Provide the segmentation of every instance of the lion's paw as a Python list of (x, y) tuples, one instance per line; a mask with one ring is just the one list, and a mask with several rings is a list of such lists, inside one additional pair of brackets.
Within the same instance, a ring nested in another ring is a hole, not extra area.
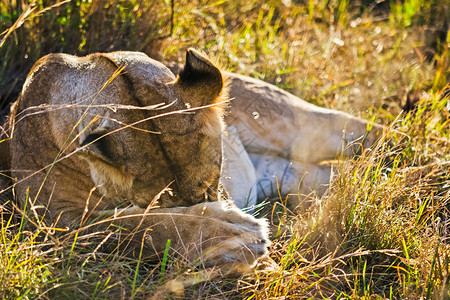
[(191, 208), (193, 215), (197, 215), (198, 219), (196, 223), (200, 228), (198, 228), (197, 243), (192, 243), (197, 246), (190, 250), (190, 257), (197, 257), (205, 266), (220, 265), (233, 265), (239, 268), (250, 268), (254, 266), (257, 260), (267, 254), (270, 243), (268, 237), (267, 222), (263, 219), (257, 219), (250, 215), (244, 213), (238, 208), (232, 204), (221, 202), (214, 202), (196, 205)]

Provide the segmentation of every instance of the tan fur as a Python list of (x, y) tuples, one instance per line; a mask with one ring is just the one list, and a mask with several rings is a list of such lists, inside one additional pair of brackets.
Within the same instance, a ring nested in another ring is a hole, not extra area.
[[(339, 111), (322, 108), (311, 104), (273, 85), (248, 77), (228, 72), (223, 72), (228, 81), (230, 105), (224, 117), (228, 128), (223, 136), (224, 146), (224, 165), (222, 169), (222, 182), (232, 200), (241, 208), (250, 207), (271, 196), (279, 198), (279, 190), (284, 199), (289, 193), (292, 208), (296, 207), (312, 194), (320, 196), (326, 192), (332, 176), (333, 165), (330, 161), (352, 157), (371, 147), (381, 136), (384, 127)], [(169, 68), (175, 73), (180, 69), (180, 65), (168, 63)]]
[[(14, 188), (22, 207), (29, 189), (29, 202), (46, 208), (45, 216), (48, 222), (71, 227), (105, 219), (97, 225), (96, 229), (108, 229), (111, 224), (118, 225), (131, 241), (130, 248), (138, 254), (143, 240), (143, 256), (156, 258), (165, 251), (167, 240), (171, 240), (171, 250), (192, 262), (196, 261), (206, 265), (252, 267), (258, 258), (267, 252), (268, 243), (266, 222), (243, 213), (233, 205), (223, 203), (220, 181), (220, 171), (222, 163), (222, 149), (223, 113), (227, 105), (221, 102), (227, 98), (222, 73), (204, 56), (191, 49), (187, 53), (186, 69), (177, 77), (161, 64), (138, 52), (118, 52), (77, 57), (63, 54), (51, 54), (40, 59), (30, 72), (10, 122), (14, 127), (14, 136), (5, 152), (9, 157), (11, 174), (17, 181)], [(123, 72), (118, 77), (116, 71), (121, 68)], [(145, 109), (159, 105), (159, 109)]]
[(331, 175), (332, 167), (327, 162), (334, 159), (351, 157), (372, 146), (382, 134), (383, 127), (339, 111), (317, 107), (287, 92), (267, 83), (251, 78), (231, 73), (225, 73), (229, 80), (231, 104), (229, 112), (226, 117), (226, 122), (230, 129), (229, 136), (225, 136), (224, 169), (222, 180), (231, 197), (239, 207), (250, 206), (261, 200), (273, 195), (278, 197), (278, 188), (283, 196), (291, 193), (296, 196), (292, 199), (293, 208), (301, 203), (303, 197), (313, 193), (321, 195), (327, 190)]
[(125, 193), (132, 189), (133, 183), (133, 177), (125, 172), (125, 171), (110, 165), (106, 164), (94, 159), (87, 158), (91, 172), (91, 177), (94, 183), (100, 190), (104, 196), (108, 196), (108, 190), (114, 190), (116, 194), (121, 193)]
[[(234, 206), (224, 205), (221, 200), (227, 196), (221, 184), (239, 207), (250, 206), (280, 189), (282, 194), (323, 194), (332, 175), (330, 166), (323, 163), (338, 157), (350, 157), (373, 144), (382, 131), (382, 127), (341, 112), (317, 107), (267, 83), (227, 72), (229, 87), (222, 73), (204, 55), (188, 49), (185, 67), (177, 77), (162, 65), (141, 53), (119, 52), (78, 57), (61, 54), (49, 55), (38, 61), (31, 71), (10, 120), (15, 135), (2, 157), (9, 157), (12, 176), (18, 180), (15, 189), (22, 206), (29, 186), (31, 201), (47, 208), (47, 219), (65, 226), (79, 225), (81, 216), (87, 216), (86, 222), (91, 222), (101, 216), (113, 219), (101, 222), (103, 229), (113, 223), (132, 233), (132, 244), (138, 250), (144, 240), (145, 256), (156, 257), (164, 251), (168, 238), (172, 241), (172, 249), (191, 261), (201, 258), (205, 264), (236, 265), (243, 269), (253, 266), (257, 258), (265, 254), (268, 243), (265, 222), (244, 214)], [(124, 67), (123, 73), (105, 85), (120, 67)], [(223, 116), (228, 127), (225, 133)], [(227, 111), (227, 99), (231, 105)], [(298, 205), (301, 198), (292, 204)]]

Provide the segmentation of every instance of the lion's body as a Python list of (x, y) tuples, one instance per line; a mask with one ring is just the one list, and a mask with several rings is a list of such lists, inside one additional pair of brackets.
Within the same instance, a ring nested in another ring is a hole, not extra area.
[[(161, 64), (140, 53), (124, 52), (92, 55), (80, 58), (62, 54), (49, 55), (38, 61), (29, 74), (18, 102), (13, 106), (10, 125), (9, 149), (2, 149), (2, 157), (16, 182), (14, 186), (19, 201), (23, 207), (26, 201), (40, 209), (49, 221), (62, 226), (77, 226), (91, 222), (102, 216), (111, 219), (99, 226), (106, 229), (112, 222), (135, 234), (133, 240), (138, 245), (144, 239), (144, 254), (151, 256), (163, 252), (169, 238), (173, 249), (191, 260), (201, 257), (208, 264), (238, 263), (250, 266), (265, 253), (268, 244), (265, 223), (241, 212), (236, 208), (228, 208), (219, 200), (223, 198), (220, 178), (235, 202), (242, 207), (264, 197), (267, 188), (274, 183), (273, 174), (281, 180), (283, 193), (297, 190), (301, 178), (300, 192), (305, 193), (315, 189), (321, 194), (330, 178), (330, 168), (319, 165), (321, 161), (332, 159), (352, 141), (366, 135), (367, 122), (339, 112), (318, 108), (270, 85), (230, 73), (231, 108), (227, 116), (228, 132), (223, 135), (224, 85), (221, 72), (206, 59), (192, 50), (188, 50), (186, 65), (178, 77)], [(224, 142), (224, 169), (222, 173), (222, 137)], [(349, 147), (345, 153), (350, 155), (358, 149)], [(370, 134), (366, 141), (372, 144), (375, 134)], [(208, 106), (198, 110), (190, 110), (201, 106)], [(123, 73), (115, 73), (124, 66)]]
[(229, 194), (240, 208), (251, 205), (273, 194), (279, 195), (277, 189), (281, 190), (282, 195), (293, 193), (293, 205), (298, 204), (298, 196), (307, 195), (313, 192), (320, 196), (327, 189), (331, 174), (331, 167), (328, 162), (340, 156), (349, 157), (361, 152), (362, 147), (369, 147), (378, 139), (383, 127), (339, 111), (318, 107), (274, 86), (255, 79), (231, 73), (224, 73), (230, 83), (230, 110), (225, 119), (229, 132), (224, 138), (224, 164), (222, 180)]

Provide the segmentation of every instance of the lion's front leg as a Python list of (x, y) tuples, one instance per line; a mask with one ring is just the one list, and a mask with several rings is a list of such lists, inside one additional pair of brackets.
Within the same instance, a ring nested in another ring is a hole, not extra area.
[(143, 240), (143, 253), (145, 257), (161, 256), (166, 248), (167, 241), (170, 240), (170, 247), (173, 252), (193, 263), (205, 266), (228, 266), (234, 266), (240, 269), (248, 269), (254, 266), (258, 258), (264, 256), (270, 243), (267, 234), (267, 225), (265, 220), (257, 219), (240, 211), (236, 206), (225, 202), (209, 202), (187, 207), (181, 207), (145, 210), (137, 207), (126, 209), (118, 212), (112, 222), (134, 232), (132, 236), (134, 247), (140, 247)]

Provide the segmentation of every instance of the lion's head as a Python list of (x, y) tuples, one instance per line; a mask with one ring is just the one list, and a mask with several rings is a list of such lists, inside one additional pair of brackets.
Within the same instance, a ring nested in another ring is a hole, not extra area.
[[(104, 55), (119, 67), (124, 66), (123, 73), (115, 79), (101, 92), (89, 110), (89, 116), (82, 121), (79, 152), (84, 159), (88, 161), (92, 178), (96, 185), (106, 197), (125, 200), (140, 206), (147, 206), (154, 197), (159, 197), (159, 205), (163, 207), (190, 205), (203, 201), (216, 201), (218, 197), (220, 175), (222, 160), (222, 147), (221, 134), (224, 126), (222, 118), (224, 107), (224, 81), (220, 72), (208, 59), (190, 48), (187, 52), (185, 67), (176, 78), (169, 70), (142, 54), (126, 52), (117, 52)], [(123, 105), (115, 106), (106, 107), (110, 103)], [(167, 186), (171, 191), (161, 193)]]

